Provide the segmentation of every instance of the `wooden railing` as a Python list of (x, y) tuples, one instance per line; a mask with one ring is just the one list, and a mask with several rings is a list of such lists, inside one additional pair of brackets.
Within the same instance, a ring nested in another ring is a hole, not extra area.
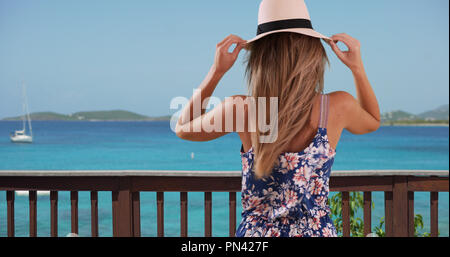
[[(164, 237), (164, 192), (180, 192), (181, 221), (180, 236), (184, 237), (188, 236), (188, 192), (204, 192), (205, 231), (204, 235), (208, 237), (212, 235), (212, 192), (229, 192), (229, 236), (234, 236), (237, 224), (236, 209), (237, 200), (235, 194), (241, 190), (241, 172), (173, 171), (8, 171), (2, 170), (0, 174), (0, 191), (6, 191), (7, 211), (7, 233), (9, 237), (15, 236), (14, 206), (15, 190), (29, 190), (29, 200), (30, 222), (29, 235), (33, 237), (37, 236), (37, 190), (50, 190), (50, 236), (58, 236), (58, 191), (70, 191), (71, 213), (71, 233), (78, 233), (78, 191), (90, 191), (91, 211), (91, 236), (98, 237), (98, 191), (112, 191), (113, 236), (141, 236), (140, 211), (140, 192), (156, 192), (157, 224), (157, 236)], [(448, 171), (398, 171), (378, 170), (376, 171), (333, 171), (330, 181), (330, 190), (342, 192), (343, 236), (350, 237), (350, 211), (349, 192), (356, 191), (364, 191), (364, 231), (367, 236), (371, 231), (371, 213), (372, 191), (384, 191), (385, 213), (385, 230), (386, 236), (398, 236), (403, 237), (414, 236), (414, 192), (424, 191), (430, 193), (430, 220), (431, 236), (438, 236), (438, 192), (449, 192)]]

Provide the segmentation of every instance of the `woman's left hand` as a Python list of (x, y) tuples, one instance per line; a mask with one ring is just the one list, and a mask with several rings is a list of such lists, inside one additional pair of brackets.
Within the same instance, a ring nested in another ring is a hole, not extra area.
[[(225, 74), (234, 64), (240, 52), (246, 45), (246, 41), (239, 37), (235, 35), (230, 35), (225, 38), (222, 42), (218, 43), (216, 49), (215, 60), (213, 66), (214, 71), (220, 74)], [(234, 44), (236, 44), (234, 51), (230, 53), (229, 48)]]

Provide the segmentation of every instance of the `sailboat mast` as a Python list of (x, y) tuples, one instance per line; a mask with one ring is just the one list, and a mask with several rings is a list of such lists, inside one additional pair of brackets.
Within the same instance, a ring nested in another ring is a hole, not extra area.
[(22, 104), (23, 108), (22, 107), (23, 111), (22, 120), (23, 125), (22, 129), (24, 132), (25, 134), (26, 127), (25, 123), (26, 124), (25, 118), (26, 119), (25, 107), (25, 103)]
[(25, 84), (23, 81), (23, 87), (25, 102), (24, 100), (25, 104), (26, 112), (28, 123), (28, 124), (30, 131), (30, 135), (32, 138), (32, 132), (31, 119), (29, 114), (28, 103)]
[(22, 121), (23, 125), (22, 130), (25, 134), (26, 124), (26, 120), (25, 122), (26, 116), (24, 115), (26, 115), (25, 98), (25, 94), (23, 84), (22, 85), (22, 95), (23, 93), (22, 98)]

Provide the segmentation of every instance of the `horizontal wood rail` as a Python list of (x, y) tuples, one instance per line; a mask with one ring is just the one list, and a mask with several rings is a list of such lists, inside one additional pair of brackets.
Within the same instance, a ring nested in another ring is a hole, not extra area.
[[(164, 192), (180, 192), (180, 237), (188, 236), (188, 192), (204, 192), (205, 236), (212, 236), (212, 204), (213, 200), (212, 192), (229, 192), (229, 236), (234, 236), (236, 229), (236, 192), (241, 191), (241, 173), (237, 171), (143, 171), (135, 170), (99, 171), (44, 171), (30, 170), (24, 171), (0, 170), (0, 191), (6, 191), (7, 213), (7, 235), (11, 237), (15, 236), (14, 214), (15, 190), (29, 190), (29, 202), (30, 222), (29, 235), (33, 237), (37, 236), (37, 225), (36, 191), (41, 190), (50, 190), (50, 216), (51, 236), (58, 237), (58, 191), (70, 191), (71, 217), (71, 233), (78, 233), (78, 191), (90, 191), (91, 211), (91, 236), (98, 237), (98, 191), (108, 191), (112, 193), (113, 236), (129, 237), (141, 235), (140, 212), (140, 192), (156, 192), (157, 226), (157, 236), (164, 237)], [(350, 237), (350, 207), (349, 192), (358, 191), (364, 192), (364, 234), (371, 234), (371, 204), (373, 191), (383, 191), (385, 198), (385, 228), (386, 236), (406, 237), (414, 235), (414, 192), (430, 192), (431, 236), (438, 236), (438, 192), (449, 192), (448, 171), (402, 170), (368, 170), (364, 171), (333, 171), (329, 190), (342, 192), (343, 236)]]

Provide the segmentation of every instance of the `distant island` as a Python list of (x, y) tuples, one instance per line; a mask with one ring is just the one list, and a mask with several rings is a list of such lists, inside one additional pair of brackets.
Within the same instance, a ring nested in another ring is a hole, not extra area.
[[(168, 121), (172, 118), (170, 115), (158, 117), (151, 117), (123, 110), (113, 110), (109, 111), (94, 111), (78, 112), (66, 115), (53, 112), (38, 112), (30, 114), (32, 120), (37, 120), (48, 121), (52, 120), (57, 121)], [(381, 122), (383, 126), (406, 125), (449, 125), (449, 105), (447, 104), (430, 111), (425, 112), (417, 115), (401, 111), (395, 111), (383, 113), (381, 116)], [(21, 120), (23, 116), (19, 116), (15, 117), (3, 118), (2, 120), (7, 121)]]
[[(128, 111), (122, 110), (112, 110), (110, 111), (95, 111), (77, 112), (69, 115), (61, 114), (53, 112), (38, 112), (30, 114), (31, 120), (50, 121), (161, 121), (170, 120), (171, 116), (154, 117), (150, 117)], [(15, 117), (12, 117), (1, 119), (6, 121), (21, 120), (23, 116), (19, 116)]]
[(449, 125), (449, 105), (447, 104), (439, 107), (433, 110), (421, 113), (417, 115), (402, 111), (394, 111), (381, 114), (381, 121), (382, 125), (443, 125)]

